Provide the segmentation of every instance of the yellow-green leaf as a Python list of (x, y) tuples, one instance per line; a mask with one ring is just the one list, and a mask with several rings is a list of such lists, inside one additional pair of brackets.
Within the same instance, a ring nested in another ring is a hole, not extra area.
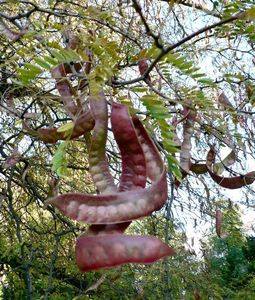
[(249, 9), (244, 13), (244, 17), (243, 18), (247, 20), (255, 20), (255, 6)]
[(74, 127), (74, 123), (72, 122), (68, 122), (70, 123), (67, 123), (61, 126), (57, 129), (57, 132), (68, 132), (72, 131)]

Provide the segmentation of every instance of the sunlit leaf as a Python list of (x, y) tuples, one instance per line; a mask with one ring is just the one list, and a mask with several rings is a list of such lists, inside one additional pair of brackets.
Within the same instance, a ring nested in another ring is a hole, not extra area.
[(74, 128), (74, 123), (72, 122), (68, 122), (70, 123), (67, 123), (61, 126), (57, 129), (57, 132), (67, 132), (67, 133), (72, 131)]

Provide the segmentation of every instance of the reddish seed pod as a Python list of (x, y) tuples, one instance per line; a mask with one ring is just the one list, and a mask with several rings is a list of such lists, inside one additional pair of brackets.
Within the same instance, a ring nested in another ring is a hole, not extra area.
[(216, 174), (212, 171), (212, 166), (216, 155), (214, 150), (212, 149), (211, 148), (207, 155), (207, 161), (206, 166), (207, 164), (207, 169), (211, 177), (216, 183), (225, 188), (232, 189), (237, 189), (242, 187), (248, 185), (252, 184), (255, 180), (255, 171), (250, 172), (244, 175), (229, 177), (220, 176)]
[(244, 186), (252, 184), (255, 180), (255, 171), (250, 172), (243, 175), (231, 177), (225, 177), (214, 174), (209, 168), (208, 171), (211, 177), (216, 183), (225, 188), (230, 189), (238, 189)]
[(218, 237), (221, 238), (221, 234), (222, 220), (222, 213), (220, 209), (218, 208), (217, 207), (215, 216), (216, 218), (216, 232)]
[(197, 164), (191, 163), (190, 170), (195, 173), (198, 174), (203, 174), (207, 173), (207, 168), (206, 164)]
[[(47, 200), (47, 204), (51, 204), (57, 207), (63, 214), (77, 221), (92, 224), (87, 233), (78, 238), (76, 245), (76, 260), (81, 271), (88, 271), (111, 267), (128, 263), (151, 263), (165, 256), (174, 255), (174, 251), (168, 246), (154, 237), (132, 236), (126, 236), (122, 234), (129, 225), (132, 220), (149, 215), (163, 206), (167, 198), (167, 184), (165, 167), (158, 151), (139, 119), (135, 116), (131, 119), (125, 106), (118, 104), (112, 104), (112, 129), (123, 159), (122, 165), (123, 169), (119, 191), (117, 191), (109, 170), (108, 162), (105, 157), (105, 148), (107, 129), (107, 118), (108, 120), (106, 101), (104, 95), (100, 94), (97, 98), (90, 98), (91, 110), (95, 123), (89, 157), (91, 173), (101, 195), (93, 195), (78, 193), (73, 193), (57, 196)], [(152, 180), (151, 186), (145, 188), (146, 176)], [(107, 191), (108, 185), (111, 190)]]
[(110, 172), (108, 160), (105, 153), (106, 151), (107, 131), (108, 125), (108, 112), (106, 99), (103, 93), (101, 93), (95, 97), (90, 96), (89, 101), (92, 115), (95, 121), (95, 125), (93, 129), (93, 133), (91, 141), (91, 146), (89, 152), (89, 158), (90, 172), (92, 176), (94, 182), (96, 186), (100, 193), (109, 193), (116, 192), (117, 188), (114, 182), (114, 180)]
[[(149, 66), (146, 58), (139, 60), (138, 65), (139, 71), (141, 76), (144, 75), (144, 74), (147, 70)], [(150, 74), (149, 76), (148, 74), (146, 78), (151, 82), (151, 79)]]
[[(70, 139), (75, 139), (86, 133), (93, 129), (95, 123), (90, 111), (87, 111), (79, 116), (74, 122), (74, 127), (71, 133)], [(39, 139), (40, 139), (46, 143), (54, 144), (55, 143), (59, 140), (65, 140), (67, 137), (64, 132), (58, 132), (58, 128), (41, 128), (37, 130), (37, 131)]]
[[(112, 110), (111, 121), (113, 133), (120, 150), (122, 158), (122, 173), (120, 181), (119, 191), (122, 191), (140, 188), (144, 188), (146, 183), (146, 169), (145, 158), (143, 150), (141, 145), (139, 141), (132, 121), (128, 113), (128, 110), (126, 106), (121, 104), (113, 103), (112, 106)], [(139, 164), (136, 164), (136, 158), (140, 156)]]
[(3, 34), (6, 38), (12, 42), (14, 42), (20, 39), (23, 35), (27, 33), (27, 30), (23, 30), (19, 32), (18, 32), (11, 30), (3, 20), (4, 19), (0, 18), (0, 30), (1, 34)]
[(223, 106), (226, 110), (234, 110), (234, 108), (232, 104), (229, 100), (227, 96), (226, 96), (224, 92), (223, 92), (219, 95), (218, 100), (219, 104)]
[(141, 218), (151, 214), (152, 212), (160, 209), (164, 205), (167, 198), (167, 187), (166, 174), (164, 170), (160, 179), (149, 187), (144, 189), (140, 189), (118, 193), (114, 193), (105, 195), (94, 195), (79, 193), (70, 193), (61, 195), (48, 199), (46, 203), (56, 206), (63, 214), (79, 222), (93, 224), (103, 224), (107, 223), (112, 224), (120, 222), (125, 222)]
[(149, 236), (128, 236), (121, 234), (110, 234), (106, 235), (98, 235), (96, 236), (82, 235), (77, 239), (75, 251), (76, 261), (80, 270), (84, 272), (104, 268), (108, 268), (128, 263), (143, 263), (145, 264), (152, 263), (166, 256), (170, 256), (175, 254), (174, 250), (164, 243), (155, 237)]
[(74, 91), (68, 80), (66, 78), (66, 74), (65, 66), (62, 64), (52, 69), (51, 73), (53, 78), (55, 78), (58, 91), (62, 98), (63, 103), (68, 114), (73, 118), (80, 112), (82, 111), (82, 107), (76, 103), (75, 104), (74, 97)]

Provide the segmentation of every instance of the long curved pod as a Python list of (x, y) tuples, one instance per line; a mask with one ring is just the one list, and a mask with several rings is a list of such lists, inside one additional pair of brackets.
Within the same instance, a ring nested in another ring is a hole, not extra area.
[(96, 224), (112, 223), (125, 222), (141, 218), (151, 214), (153, 211), (157, 211), (165, 204), (167, 197), (167, 186), (166, 175), (165, 170), (158, 181), (154, 183), (149, 187), (145, 189), (134, 190), (120, 193), (114, 193), (106, 195), (92, 195), (80, 193), (71, 193), (65, 194), (49, 199), (46, 203), (56, 207), (65, 215), (72, 219), (83, 223)]
[[(83, 113), (74, 121), (74, 125), (73, 129), (71, 133), (70, 139), (75, 139), (90, 131), (94, 128), (95, 122), (92, 116), (90, 111), (88, 111)], [(58, 128), (41, 128), (36, 131), (39, 139), (46, 143), (54, 144), (59, 140), (64, 140), (68, 137), (66, 137), (64, 132), (58, 132)]]
[(213, 172), (213, 164), (215, 157), (215, 153), (214, 149), (210, 149), (210, 150), (207, 155), (207, 162), (206, 164), (208, 172), (213, 180), (219, 185), (222, 187), (229, 189), (238, 189), (244, 186), (252, 184), (255, 180), (255, 171), (250, 172), (243, 175), (230, 177), (226, 177), (218, 175), (217, 174)]

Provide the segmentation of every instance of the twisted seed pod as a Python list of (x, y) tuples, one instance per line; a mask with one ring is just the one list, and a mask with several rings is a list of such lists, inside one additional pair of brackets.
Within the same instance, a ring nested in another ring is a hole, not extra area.
[[(236, 156), (234, 151), (232, 150), (222, 161), (214, 164), (213, 167), (213, 171), (217, 171), (218, 176), (219, 174), (219, 173), (223, 172), (224, 168), (227, 167), (231, 166), (236, 160)], [(207, 173), (208, 169), (206, 164), (197, 164), (191, 163), (190, 168), (191, 171), (197, 174), (203, 174)]]
[[(92, 223), (88, 232), (77, 239), (76, 248), (76, 258), (77, 264), (81, 271), (95, 270), (101, 268), (106, 268), (127, 263), (151, 263), (165, 256), (174, 255), (174, 251), (170, 247), (154, 237), (128, 236), (122, 234), (132, 220), (148, 215), (153, 211), (161, 208), (167, 197), (167, 185), (165, 168), (157, 149), (138, 118), (134, 116), (131, 121), (127, 110), (123, 105), (113, 104), (112, 117), (112, 128), (123, 159), (123, 170), (119, 192), (114, 192), (110, 194), (99, 184), (102, 195), (89, 195), (78, 193), (66, 194), (49, 199), (46, 204), (52, 204), (59, 208), (64, 214), (80, 222)], [(103, 94), (97, 99), (91, 99), (91, 109), (95, 119), (94, 138), (91, 150), (90, 159), (92, 176), (96, 178), (95, 182), (98, 187), (98, 180), (105, 182), (109, 179), (109, 173), (104, 171), (108, 163), (105, 159), (105, 147), (107, 122), (106, 118), (107, 112)], [(152, 181), (152, 185), (144, 189), (147, 174)], [(99, 173), (100, 169), (104, 172)]]
[[(112, 193), (108, 195), (90, 195), (79, 193), (71, 193), (58, 196), (48, 200), (47, 202), (54, 205), (67, 216), (78, 221), (86, 223), (95, 224), (126, 222), (149, 215), (154, 211), (160, 209), (165, 203), (167, 196), (167, 189), (166, 174), (164, 166), (158, 151), (137, 117), (133, 117), (134, 124), (143, 149), (146, 160), (147, 173), (149, 177), (153, 182), (148, 188), (123, 192), (121, 193)], [(143, 157), (139, 154), (134, 157), (134, 163), (138, 166)], [(93, 171), (100, 171), (99, 161), (96, 161)]]
[[(145, 154), (147, 170), (148, 176), (154, 181), (151, 186), (144, 189), (135, 190), (119, 193), (112, 193), (108, 195), (91, 195), (79, 193), (71, 193), (62, 195), (49, 199), (46, 203), (56, 206), (62, 213), (75, 220), (86, 223), (99, 224), (125, 222), (140, 218), (149, 215), (154, 211), (160, 209), (164, 204), (167, 198), (167, 187), (166, 174), (164, 166), (160, 156), (156, 148), (141, 124), (138, 118), (134, 117), (135, 127), (142, 142), (142, 146)], [(139, 164), (141, 160), (140, 155), (137, 155), (134, 160), (135, 164)]]
[(225, 177), (214, 174), (211, 170), (208, 170), (209, 173), (211, 177), (216, 183), (225, 188), (232, 189), (238, 189), (244, 186), (252, 184), (255, 180), (255, 171), (250, 172), (243, 175), (231, 177)]
[(102, 93), (95, 97), (90, 97), (90, 106), (92, 115), (95, 121), (95, 124), (91, 141), (91, 147), (89, 153), (89, 158), (90, 172), (94, 182), (100, 193), (109, 193), (117, 191), (117, 188), (115, 184), (112, 176), (110, 172), (107, 158), (105, 153), (107, 136), (108, 116), (107, 103), (104, 95)]
[[(146, 181), (146, 167), (144, 154), (141, 146), (138, 140), (133, 123), (129, 116), (127, 107), (124, 105), (113, 103), (112, 108), (111, 118), (112, 130), (122, 156), (122, 174), (120, 180), (120, 184), (118, 190), (120, 192), (138, 188), (145, 187)], [(88, 234), (93, 233), (93, 234), (106, 233), (123, 233), (127, 228), (130, 225), (131, 221), (128, 222), (112, 224), (91, 225), (88, 231)], [(139, 165), (136, 165), (134, 161), (135, 157), (138, 153), (140, 155), (144, 158), (141, 160)]]
[(207, 169), (211, 177), (216, 183), (225, 188), (232, 189), (237, 189), (242, 187), (248, 185), (252, 184), (255, 180), (255, 171), (249, 172), (244, 175), (229, 177), (220, 176), (216, 174), (212, 171), (213, 164), (215, 157), (215, 151), (211, 148), (207, 156)]
[[(142, 58), (144, 59), (139, 60), (138, 64), (139, 72), (141, 76), (144, 75), (144, 74), (147, 70), (149, 67), (148, 62), (146, 58)], [(148, 76), (145, 78), (147, 78), (149, 82), (151, 82), (151, 78), (150, 75), (146, 75)]]
[(112, 111), (111, 120), (113, 133), (120, 150), (122, 159), (122, 173), (120, 181), (119, 191), (125, 191), (139, 188), (144, 188), (146, 183), (146, 169), (145, 156), (141, 145), (139, 141), (132, 121), (128, 113), (127, 107), (121, 104), (113, 103), (112, 106)]
[[(89, 232), (100, 233), (95, 238), (84, 235), (76, 241), (76, 258), (78, 266), (81, 271), (85, 271), (94, 270), (100, 268), (106, 268), (131, 262), (134, 263), (151, 263), (165, 256), (174, 255), (174, 250), (154, 237), (142, 237), (119, 235), (115, 233), (122, 233), (128, 226), (130, 222), (108, 225), (91, 225)], [(128, 114), (127, 109), (122, 105), (115, 104), (112, 110), (112, 127), (115, 137), (124, 159), (128, 160), (128, 163), (123, 163), (122, 173), (123, 182), (125, 182), (125, 178), (129, 178), (127, 173), (136, 174), (136, 165), (132, 161), (136, 154), (141, 155), (138, 146), (128, 148), (127, 153), (125, 151), (127, 143), (133, 145), (138, 142), (136, 137), (131, 133), (134, 128), (127, 118)], [(152, 141), (147, 134), (138, 118), (134, 116), (133, 120), (147, 154), (147, 160), (150, 172), (149, 173), (151, 178), (155, 178), (155, 170), (151, 164), (154, 158), (156, 165), (156, 170), (160, 171), (163, 164), (156, 148)], [(90, 253), (95, 255), (94, 249), (98, 257), (90, 259)], [(121, 127), (125, 128), (123, 136), (119, 139), (118, 134), (122, 135)], [(135, 188), (135, 182), (128, 187)], [(139, 162), (144, 164), (144, 159)], [(148, 248), (149, 251), (143, 251)], [(101, 234), (107, 233), (106, 236)], [(115, 127), (119, 128), (119, 132)]]
[(66, 75), (67, 73), (63, 64), (60, 65), (52, 69), (51, 73), (53, 78), (55, 78), (58, 91), (62, 98), (63, 103), (68, 114), (73, 118), (80, 112), (82, 111), (82, 109), (81, 105), (77, 105), (74, 100), (74, 91), (68, 80), (66, 79)]
[[(75, 139), (86, 133), (94, 128), (95, 122), (92, 116), (90, 111), (81, 114), (74, 123), (74, 127), (71, 133), (70, 139)], [(38, 138), (47, 143), (55, 144), (58, 140), (64, 140), (66, 139), (65, 132), (58, 132), (58, 128), (41, 128), (37, 130)]]
[[(125, 151), (126, 149), (126, 145), (131, 142), (131, 138), (137, 139), (135, 140), (139, 145), (136, 135), (132, 134), (132, 130), (134, 133), (134, 127), (132, 123), (128, 114), (127, 109), (124, 105), (119, 105), (113, 102), (112, 108), (111, 121), (112, 125), (112, 129), (117, 143), (123, 156), (122, 165), (122, 175), (120, 180), (121, 182), (118, 191), (128, 190), (135, 187), (135, 183), (128, 184), (128, 180), (135, 172), (135, 166), (132, 162), (132, 158), (134, 154), (134, 150), (137, 150), (137, 147), (128, 147), (129, 150)], [(110, 224), (92, 225), (89, 227), (88, 234), (111, 233), (123, 233), (131, 223), (131, 221), (129, 222)], [(123, 128), (130, 134), (123, 135), (119, 134)], [(144, 159), (143, 164), (144, 171), (146, 170), (145, 161)], [(107, 182), (107, 176), (105, 177), (103, 172), (102, 177)], [(145, 186), (146, 179), (145, 177), (144, 182)], [(118, 121), (121, 119), (121, 122)]]

